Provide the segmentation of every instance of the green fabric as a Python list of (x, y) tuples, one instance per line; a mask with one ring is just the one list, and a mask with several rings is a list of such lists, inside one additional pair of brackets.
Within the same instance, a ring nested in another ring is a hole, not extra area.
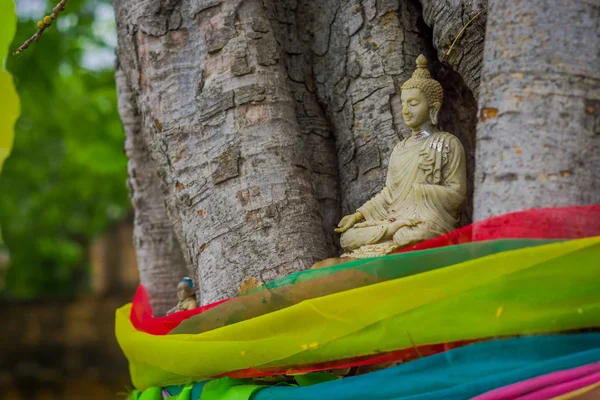
[(322, 372), (314, 372), (312, 373), (298, 375), (294, 376), (295, 381), (297, 382), (299, 386), (308, 386), (325, 382), (339, 379), (339, 377), (334, 375), (330, 373)]
[[(522, 248), (553, 243), (559, 241), (551, 239), (502, 239), (482, 242), (473, 242), (457, 245), (389, 255), (385, 257), (362, 259), (327, 267), (296, 272), (270, 282), (244, 294), (245, 295), (310, 281), (348, 270), (361, 271), (371, 276), (377, 277), (381, 280), (394, 279), (428, 271), (442, 267), (505, 251), (514, 250)], [(401, 261), (402, 268), (397, 267)]]
[(329, 267), (298, 272), (274, 281), (258, 289), (254, 293), (231, 299), (223, 304), (187, 319), (173, 330), (171, 334), (195, 334), (205, 332), (280, 310), (306, 300), (374, 284), (392, 279), (396, 279), (430, 271), (505, 251), (553, 243), (555, 240), (531, 239), (505, 239), (490, 241), (469, 243), (453, 246), (411, 252), (355, 261)]
[(133, 390), (131, 394), (129, 395), (128, 400), (139, 400), (140, 397), (142, 392), (138, 390)]
[(217, 379), (209, 382), (205, 385), (201, 395), (200, 400), (249, 400), (253, 393), (266, 386), (257, 385), (253, 384), (251, 379), (233, 379), (225, 377), (226, 378)]
[[(249, 384), (254, 381), (247, 379), (233, 379), (225, 377), (208, 382), (204, 387), (200, 400), (250, 400), (253, 394), (259, 390), (267, 387), (271, 387), (274, 385), (263, 385)], [(308, 386), (325, 382), (340, 379), (333, 374), (322, 372), (316, 372), (307, 374), (294, 376), (294, 378), (300, 386)], [(288, 385), (284, 383), (274, 386)]]
[(191, 396), (193, 385), (193, 383), (189, 383), (185, 385), (182, 391), (177, 397), (176, 399), (179, 400), (191, 400)]
[(138, 400), (162, 400), (162, 389), (158, 387), (153, 387), (144, 391), (138, 398)]

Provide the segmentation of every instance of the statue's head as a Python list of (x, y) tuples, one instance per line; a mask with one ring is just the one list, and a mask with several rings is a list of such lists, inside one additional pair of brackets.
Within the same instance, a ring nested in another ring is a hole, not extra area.
[(177, 289), (177, 297), (179, 301), (181, 301), (194, 295), (195, 294), (193, 288), (194, 287), (193, 282), (189, 277), (186, 277), (178, 284)]
[(441, 84), (432, 78), (427, 66), (427, 60), (421, 53), (416, 61), (417, 68), (410, 79), (405, 82), (401, 87), (402, 115), (407, 126), (414, 129), (429, 121), (433, 126), (437, 125), (439, 113), (443, 100), (443, 90)]

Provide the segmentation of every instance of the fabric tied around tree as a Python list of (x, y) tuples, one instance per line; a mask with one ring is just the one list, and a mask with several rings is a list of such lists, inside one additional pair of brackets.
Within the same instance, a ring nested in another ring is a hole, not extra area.
[[(169, 394), (175, 393), (172, 398), (180, 400), (309, 400), (320, 398), (331, 400), (429, 400), (463, 400), (469, 398), (485, 400), (508, 400), (525, 399), (519, 396), (537, 395), (534, 390), (552, 387), (554, 383), (571, 384), (578, 379), (587, 378), (586, 383), (594, 381), (600, 354), (600, 333), (581, 333), (576, 334), (542, 335), (483, 342), (470, 345), (394, 367), (358, 376), (329, 380), (315, 380), (313, 384), (270, 385), (247, 379), (224, 378), (195, 384), (189, 397), (180, 398), (186, 387), (168, 387)], [(595, 389), (595, 383), (586, 386), (574, 385), (569, 389), (581, 386), (577, 389), (560, 395), (556, 400), (570, 399)], [(154, 388), (147, 391), (157, 397), (148, 397), (148, 400), (162, 399)], [(553, 397), (531, 397), (528, 399), (548, 399)], [(514, 390), (518, 385), (522, 392)], [(136, 400), (141, 397), (130, 397)]]
[[(167, 334), (177, 328), (185, 320), (185, 326), (174, 332), (183, 333), (199, 333), (277, 310), (309, 298), (316, 297), (391, 279), (399, 278), (503, 251), (547, 243), (553, 240), (582, 238), (600, 235), (600, 205), (535, 209), (506, 214), (472, 224), (447, 234), (416, 245), (402, 251), (405, 255), (397, 259), (387, 257), (357, 261), (321, 269), (301, 271), (273, 281), (240, 297), (227, 299), (192, 310), (179, 312), (165, 317), (154, 317), (144, 288), (140, 285), (133, 301), (131, 316), (132, 323), (138, 330), (157, 335)], [(450, 246), (439, 251), (425, 252), (421, 250)], [(257, 296), (253, 294), (266, 290), (270, 291), (268, 296)], [(453, 245), (471, 243), (465, 247)], [(490, 240), (500, 240), (491, 244)]]
[(527, 400), (542, 400), (552, 398), (570, 393), (600, 382), (600, 362), (597, 362), (566, 370), (562, 370), (539, 376), (504, 387), (500, 388), (474, 398), (471, 400), (512, 400), (516, 399)]
[(330, 361), (368, 356), (419, 346), (514, 335), (557, 332), (600, 325), (600, 277), (597, 272), (597, 261), (600, 256), (600, 236), (504, 251), (432, 270), (309, 299), (282, 309), (200, 333), (153, 335), (137, 330), (130, 321), (131, 304), (117, 310), (116, 331), (118, 340), (130, 363), (130, 370), (135, 387), (142, 388), (195, 381), (248, 369), (285, 372), (291, 369)]

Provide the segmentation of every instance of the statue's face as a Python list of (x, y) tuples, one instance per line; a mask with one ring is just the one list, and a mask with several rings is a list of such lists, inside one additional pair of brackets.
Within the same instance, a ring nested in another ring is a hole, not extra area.
[(177, 287), (177, 297), (179, 301), (181, 301), (187, 298), (192, 296), (194, 293), (192, 289), (188, 284), (184, 282), (180, 282)]
[(401, 93), (402, 114), (405, 124), (410, 128), (417, 128), (426, 122), (430, 121), (430, 106), (423, 92), (419, 88), (403, 89)]

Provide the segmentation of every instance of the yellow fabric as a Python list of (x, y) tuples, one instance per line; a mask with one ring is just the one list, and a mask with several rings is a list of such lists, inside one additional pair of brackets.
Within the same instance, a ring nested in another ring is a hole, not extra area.
[(199, 334), (179, 334), (156, 336), (137, 331), (129, 322), (130, 304), (117, 310), (116, 329), (117, 339), (130, 362), (133, 384), (140, 389), (207, 378), (239, 369), (307, 364), (391, 351), (425, 344), (440, 343), (504, 335), (527, 334), (600, 326), (600, 275), (597, 270), (600, 253), (600, 236), (505, 252), (440, 269), (308, 300), (287, 308), (238, 323)]

